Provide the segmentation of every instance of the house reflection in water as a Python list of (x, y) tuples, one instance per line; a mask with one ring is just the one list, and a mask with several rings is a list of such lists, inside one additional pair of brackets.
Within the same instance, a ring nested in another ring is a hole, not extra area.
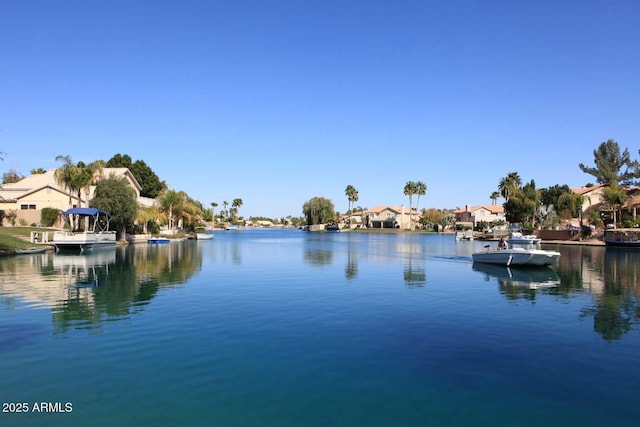
[(196, 245), (171, 244), (161, 250), (143, 245), (100, 249), (80, 255), (48, 253), (15, 257), (0, 265), (4, 269), (0, 283), (0, 299), (8, 304), (51, 309), (55, 332), (63, 332), (69, 328), (88, 329), (102, 328), (104, 321), (125, 319), (142, 310), (156, 294), (159, 288), (184, 284), (201, 266), (201, 253), (196, 252)]

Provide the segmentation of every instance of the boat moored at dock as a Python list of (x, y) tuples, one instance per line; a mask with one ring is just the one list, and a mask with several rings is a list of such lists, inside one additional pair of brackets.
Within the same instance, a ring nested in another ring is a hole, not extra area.
[(640, 228), (620, 228), (616, 229), (612, 229), (606, 230), (604, 238), (605, 245), (610, 247), (640, 248)]
[(116, 244), (116, 232), (109, 230), (109, 224), (111, 216), (108, 212), (93, 208), (71, 208), (61, 214), (73, 225), (72, 217), (76, 218), (76, 227), (78, 228), (83, 221), (85, 229), (72, 231), (66, 230), (57, 231), (53, 234), (53, 238), (49, 243), (55, 246), (57, 251), (64, 250), (76, 250), (83, 251), (103, 247), (114, 247)]

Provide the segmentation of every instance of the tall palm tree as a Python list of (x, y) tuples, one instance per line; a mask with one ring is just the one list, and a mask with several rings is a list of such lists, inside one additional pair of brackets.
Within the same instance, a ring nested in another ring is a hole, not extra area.
[(78, 179), (77, 177), (78, 173), (77, 168), (70, 156), (57, 155), (56, 161), (62, 161), (64, 165), (54, 171), (54, 178), (58, 184), (62, 186), (69, 196), (69, 207), (73, 207), (72, 201), (73, 197), (78, 189)]
[(517, 172), (509, 172), (508, 175), (500, 180), (498, 187), (500, 194), (506, 201), (518, 191), (522, 184), (521, 178)]
[(78, 170), (78, 184), (80, 188), (78, 188), (78, 205), (80, 208), (82, 201), (81, 192), (84, 188), (86, 194), (89, 195), (90, 187), (94, 184), (96, 179), (102, 175), (103, 170), (104, 166), (104, 162), (100, 160), (86, 164), (82, 162), (78, 162), (77, 166)]
[(413, 225), (412, 222), (412, 214), (411, 216), (412, 210), (412, 198), (417, 192), (417, 187), (416, 183), (412, 181), (408, 181), (405, 185), (404, 190), (404, 195), (407, 195), (409, 198), (409, 202), (410, 208), (409, 212), (410, 224), (410, 228), (411, 230)]
[(174, 211), (177, 209), (182, 200), (182, 196), (180, 192), (173, 190), (166, 189), (162, 191), (159, 197), (160, 201), (161, 210), (166, 213), (167, 217), (168, 223), (169, 228), (173, 230), (175, 226), (175, 220), (176, 216)]
[(228, 213), (227, 208), (229, 204), (227, 200), (223, 201), (224, 210), (225, 222), (227, 218), (228, 219), (229, 214)]
[(349, 211), (349, 228), (351, 228), (351, 218), (353, 214), (352, 209), (353, 204), (358, 201), (359, 197), (358, 196), (358, 191), (352, 185), (348, 185), (345, 189), (345, 195), (346, 195), (348, 199)]
[(218, 203), (214, 202), (211, 203), (212, 209), (212, 219), (214, 226), (215, 224), (215, 209), (218, 205)]
[(232, 208), (236, 209), (235, 210), (235, 215), (233, 216), (238, 215), (239, 206), (240, 208), (243, 204), (243, 200), (240, 198), (235, 198), (232, 203)]
[(490, 197), (490, 198), (492, 201), (492, 206), (498, 205), (497, 204), (497, 200), (500, 196), (500, 193), (497, 191), (493, 191)]
[[(416, 193), (417, 197), (416, 206), (416, 210), (418, 211), (420, 196), (425, 195), (427, 190), (427, 186), (424, 182), (420, 181), (419, 181), (415, 183), (416, 187)], [(413, 218), (412, 211), (411, 213), (411, 218)]]

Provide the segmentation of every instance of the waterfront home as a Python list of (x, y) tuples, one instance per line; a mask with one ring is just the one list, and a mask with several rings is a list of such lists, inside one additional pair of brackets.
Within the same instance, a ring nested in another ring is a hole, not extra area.
[(457, 224), (463, 223), (467, 223), (475, 228), (478, 222), (483, 222), (489, 223), (502, 221), (506, 222), (504, 207), (496, 205), (486, 205), (472, 206), (466, 205), (465, 208), (454, 211), (455, 219)]
[[(70, 193), (62, 186), (55, 181), (55, 168), (42, 174), (34, 174), (14, 183), (3, 184), (0, 190), (0, 210), (16, 212), (16, 222), (27, 224), (39, 223), (41, 219), (41, 212), (43, 208), (52, 208), (63, 211), (69, 208), (71, 199), (71, 207), (88, 206), (95, 193), (95, 183), (88, 188), (81, 191), (80, 195)], [(102, 179), (111, 177), (122, 178), (135, 190), (138, 202), (149, 207), (154, 200), (140, 197), (141, 186), (128, 168), (104, 168), (101, 176), (97, 178), (96, 182)]]
[[(606, 224), (613, 224), (613, 216), (614, 218), (613, 207), (605, 200), (604, 193), (607, 187), (604, 183), (591, 186), (571, 189), (573, 192), (584, 197), (581, 213), (583, 220), (589, 217), (591, 212), (596, 211)], [(626, 201), (620, 206), (624, 219), (628, 218), (637, 223), (637, 211), (640, 206), (640, 189), (633, 187), (624, 187), (627, 197)], [(575, 218), (570, 221), (570, 225), (577, 226), (581, 223), (579, 218)], [(618, 218), (619, 223), (622, 218)]]
[(377, 206), (368, 210), (367, 215), (367, 222), (366, 226), (369, 228), (389, 228), (410, 229), (412, 219), (414, 226), (416, 226), (420, 220), (421, 216), (415, 208), (412, 208), (410, 215), (409, 209), (403, 205), (399, 207), (393, 206)]

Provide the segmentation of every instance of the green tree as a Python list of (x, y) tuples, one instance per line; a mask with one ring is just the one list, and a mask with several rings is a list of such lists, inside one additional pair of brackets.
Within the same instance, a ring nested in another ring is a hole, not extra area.
[(629, 152), (627, 148), (621, 153), (619, 145), (616, 141), (609, 139), (599, 145), (597, 149), (593, 151), (595, 167), (591, 167), (580, 163), (579, 167), (582, 171), (595, 177), (598, 183), (602, 183), (606, 185), (618, 184), (629, 185), (634, 179), (639, 177), (639, 165), (637, 161), (632, 161)]
[(43, 174), (46, 173), (46, 170), (40, 167), (39, 168), (35, 168), (30, 171), (30, 174), (33, 175)]
[(128, 168), (141, 186), (141, 190), (140, 195), (144, 197), (157, 198), (161, 191), (167, 188), (166, 183), (160, 180), (153, 170), (142, 160), (137, 160), (133, 162), (130, 156), (118, 153), (108, 160), (105, 167), (114, 168)]
[(54, 177), (57, 183), (62, 186), (69, 194), (69, 206), (72, 207), (72, 197), (76, 195), (78, 202), (78, 207), (82, 206), (82, 190), (87, 189), (93, 184), (97, 176), (101, 175), (104, 165), (102, 161), (96, 161), (86, 164), (83, 162), (74, 163), (70, 156), (66, 156), (58, 155), (55, 160), (64, 162), (63, 166), (55, 170)]
[(501, 179), (498, 186), (498, 190), (501, 196), (508, 202), (509, 198), (518, 192), (522, 184), (522, 180), (517, 172), (510, 172), (507, 176)]
[[(420, 197), (426, 194), (427, 188), (426, 184), (425, 183), (421, 181), (417, 181), (415, 184), (415, 188), (417, 197), (416, 204), (416, 209), (418, 212), (419, 206)], [(410, 216), (412, 223), (412, 228), (413, 226), (413, 214), (411, 211)]]
[(78, 185), (78, 172), (75, 164), (69, 155), (66, 156), (58, 155), (56, 161), (63, 161), (63, 166), (55, 170), (54, 174), (54, 178), (58, 184), (62, 186), (69, 196), (69, 207), (72, 207), (72, 197), (80, 188)]
[(214, 202), (211, 203), (212, 211), (212, 222), (215, 223), (215, 209), (218, 205), (218, 203)]
[(615, 182), (603, 189), (603, 197), (607, 203), (609, 203), (613, 212), (613, 221), (614, 227), (617, 227), (617, 212), (627, 199), (627, 195), (626, 191)]
[(106, 211), (111, 214), (111, 219), (110, 224), (117, 232), (119, 239), (123, 239), (127, 229), (132, 229), (134, 223), (137, 215), (137, 195), (134, 189), (130, 187), (125, 178), (118, 178), (110, 177), (101, 180), (97, 183), (94, 196), (90, 203), (92, 207)]
[(234, 220), (238, 219), (236, 217), (238, 214), (239, 206), (240, 208), (243, 204), (243, 200), (240, 198), (235, 198), (232, 202), (232, 207), (234, 210)]
[(173, 190), (167, 189), (161, 193), (159, 197), (160, 207), (161, 211), (165, 213), (168, 223), (169, 228), (173, 230), (176, 225), (176, 218), (175, 211), (179, 206), (183, 199), (183, 193)]
[(20, 174), (13, 168), (11, 168), (8, 172), (4, 173), (2, 179), (2, 184), (6, 184), (13, 183), (17, 182), (23, 179), (25, 177)]
[(83, 188), (88, 196), (89, 192), (89, 189), (95, 182), (98, 177), (102, 175), (104, 165), (103, 161), (99, 160), (86, 164), (83, 162), (79, 162), (76, 166), (78, 170), (77, 174), (78, 182), (78, 205), (80, 208), (82, 199), (81, 195)]
[(345, 189), (345, 194), (348, 200), (348, 204), (349, 224), (349, 228), (351, 228), (351, 217), (353, 214), (352, 210), (353, 204), (359, 200), (358, 192), (355, 187), (351, 185), (347, 185)]
[(496, 191), (495, 191), (491, 194), (490, 198), (492, 201), (492, 206), (498, 205), (497, 204), (497, 200), (500, 196), (500, 193)]
[(160, 180), (160, 179), (152, 169), (142, 160), (136, 160), (129, 168), (141, 187), (141, 196), (152, 198), (156, 198), (162, 190), (166, 188), (166, 183)]
[(405, 184), (404, 189), (404, 195), (408, 196), (409, 198), (409, 207), (410, 229), (413, 229), (412, 212), (412, 199), (413, 195), (417, 194), (417, 185), (414, 181), (409, 181)]
[(568, 185), (560, 185), (556, 184), (556, 185), (546, 188), (540, 189), (540, 200), (543, 206), (552, 206), (558, 212), (560, 211), (558, 203), (559, 198), (564, 194), (573, 193), (571, 189)]
[(303, 204), (302, 211), (308, 225), (325, 224), (331, 222), (335, 217), (335, 208), (331, 200), (321, 197), (314, 197)]

